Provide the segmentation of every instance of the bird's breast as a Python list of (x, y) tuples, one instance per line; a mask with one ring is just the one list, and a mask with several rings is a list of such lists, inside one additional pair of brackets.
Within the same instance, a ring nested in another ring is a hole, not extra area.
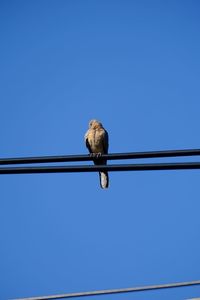
[(103, 152), (103, 133), (100, 131), (96, 130), (92, 130), (88, 135), (88, 141), (90, 145), (91, 149), (94, 153)]

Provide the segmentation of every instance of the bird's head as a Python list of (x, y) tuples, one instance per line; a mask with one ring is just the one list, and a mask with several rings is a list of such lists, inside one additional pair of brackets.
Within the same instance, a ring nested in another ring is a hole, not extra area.
[(91, 120), (89, 123), (89, 128), (95, 129), (98, 128), (102, 128), (103, 127), (101, 122), (98, 121), (94, 119), (95, 120)]

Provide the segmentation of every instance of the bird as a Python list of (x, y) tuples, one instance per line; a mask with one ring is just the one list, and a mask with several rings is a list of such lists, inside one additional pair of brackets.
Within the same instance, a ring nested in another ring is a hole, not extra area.
[[(102, 158), (101, 157), (102, 154), (108, 154), (109, 140), (108, 133), (104, 128), (101, 122), (98, 121), (94, 119), (89, 122), (89, 128), (86, 133), (84, 137), (86, 145), (87, 149), (88, 148), (89, 152), (93, 158), (93, 161), (95, 165), (106, 165), (108, 161)], [(104, 189), (108, 188), (109, 184), (109, 179), (108, 172), (104, 171), (100, 171), (102, 172), (99, 172), (100, 184), (101, 188)]]

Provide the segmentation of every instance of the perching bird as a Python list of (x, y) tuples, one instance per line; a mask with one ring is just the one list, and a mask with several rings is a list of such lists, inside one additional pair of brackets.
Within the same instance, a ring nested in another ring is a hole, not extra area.
[[(89, 123), (89, 128), (85, 135), (85, 142), (88, 149), (90, 153), (94, 155), (94, 159), (93, 160), (95, 165), (103, 165), (108, 163), (105, 159), (101, 158), (101, 154), (107, 154), (108, 152), (108, 134), (106, 130), (105, 130), (100, 122), (96, 120), (91, 120)], [(109, 182), (108, 172), (99, 172), (100, 184), (102, 189), (108, 188)], [(97, 158), (95, 160), (95, 153)]]

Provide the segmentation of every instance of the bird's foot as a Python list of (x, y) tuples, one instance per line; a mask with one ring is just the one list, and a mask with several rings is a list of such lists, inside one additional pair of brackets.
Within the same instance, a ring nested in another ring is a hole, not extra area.
[(97, 153), (90, 153), (90, 156), (93, 158), (99, 158), (103, 155), (102, 154), (101, 152)]

